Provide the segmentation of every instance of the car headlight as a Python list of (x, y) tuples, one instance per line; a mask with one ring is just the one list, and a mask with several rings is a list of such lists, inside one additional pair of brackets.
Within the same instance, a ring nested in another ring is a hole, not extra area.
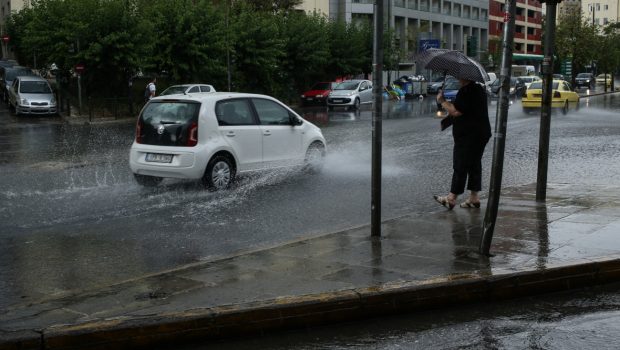
[(513, 87), (511, 87), (509, 91), (510, 93), (514, 93), (515, 92), (515, 88)]
[(20, 104), (23, 105), (29, 105), (29, 101), (27, 99), (23, 98), (21, 99), (20, 100)]
[(55, 97), (52, 97), (50, 101), (50, 105), (54, 106), (56, 105), (56, 101)]
[(325, 97), (321, 94), (320, 94), (315, 97), (319, 98), (321, 98)]
[(301, 98), (305, 98), (305, 95), (303, 94), (302, 93)]

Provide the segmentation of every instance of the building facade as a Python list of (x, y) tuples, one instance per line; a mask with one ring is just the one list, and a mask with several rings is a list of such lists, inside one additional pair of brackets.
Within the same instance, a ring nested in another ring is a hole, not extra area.
[[(440, 47), (462, 51), (466, 51), (468, 45), (476, 50), (469, 50), (477, 59), (487, 49), (488, 37), (488, 0), (384, 0), (386, 20), (395, 33), (397, 45), (410, 59), (418, 51), (421, 40), (434, 40), (438, 42)], [(372, 23), (374, 11), (374, 0), (329, 0), (328, 15), (331, 20), (343, 20), (349, 23), (367, 22)], [(314, 0), (305, 0), (302, 6), (306, 8), (313, 4)]]
[(585, 0), (581, 2), (581, 10), (584, 16), (596, 25), (604, 26), (611, 23), (617, 23), (620, 18), (620, 5), (618, 0), (603, 0), (589, 1)]
[[(542, 33), (542, 5), (536, 0), (517, 0), (516, 5), (514, 47), (513, 53), (519, 55), (542, 55), (542, 47), (541, 43)], [(497, 53), (501, 48), (501, 42), (503, 33), (505, 5), (504, 1), (490, 0), (489, 7), (489, 51)]]
[(562, 18), (571, 13), (578, 12), (582, 11), (581, 10), (581, 0), (564, 0), (557, 5), (556, 19), (556, 23), (559, 23), (562, 19)]

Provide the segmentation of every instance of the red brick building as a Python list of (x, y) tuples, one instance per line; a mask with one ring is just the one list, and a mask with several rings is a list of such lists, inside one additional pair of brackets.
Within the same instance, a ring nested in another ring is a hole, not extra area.
[[(542, 48), (541, 44), (542, 32), (542, 5), (536, 0), (517, 0), (516, 16), (515, 20), (514, 53), (516, 58), (520, 55), (542, 55)], [(492, 54), (501, 54), (501, 43), (503, 31), (505, 6), (504, 1), (493, 0), (489, 0), (489, 52)]]

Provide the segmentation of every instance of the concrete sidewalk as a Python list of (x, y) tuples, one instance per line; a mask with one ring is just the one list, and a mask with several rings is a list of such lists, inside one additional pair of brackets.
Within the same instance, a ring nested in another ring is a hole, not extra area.
[[(381, 239), (371, 239), (368, 225), (216, 261), (203, 263), (102, 288), (0, 310), (0, 349), (103, 349), (144, 348), (208, 338), (218, 338), (242, 334), (260, 334), (264, 332), (444, 306), (471, 301), (501, 299), (561, 290), (620, 280), (620, 188), (616, 186), (582, 186), (562, 184), (549, 184), (546, 204), (535, 203), (535, 185), (506, 188), (503, 193), (490, 258), (477, 254), (485, 208), (446, 210), (439, 206), (433, 214), (412, 214), (383, 222)], [(428, 205), (436, 205), (430, 197)]]

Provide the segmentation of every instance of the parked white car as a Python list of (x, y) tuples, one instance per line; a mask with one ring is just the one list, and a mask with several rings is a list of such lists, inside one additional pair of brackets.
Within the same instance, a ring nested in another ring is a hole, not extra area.
[(153, 98), (143, 108), (137, 122), (135, 139), (130, 151), (130, 167), (138, 183), (148, 186), (156, 185), (164, 178), (201, 179), (205, 186), (212, 190), (228, 189), (238, 173), (287, 166), (301, 166), (311, 171), (317, 171), (321, 169), (326, 152), (326, 142), (319, 128), (301, 117), (286, 105), (274, 98), (265, 95), (217, 92), (208, 94), (172, 95)]
[(516, 78), (520, 79), (525, 85), (526, 89), (530, 87), (531, 83), (538, 81), (542, 81), (543, 80), (539, 77), (535, 75), (530, 75), (528, 76), (520, 76)]
[(361, 104), (367, 104), (373, 102), (372, 82), (368, 80), (349, 80), (340, 83), (333, 88), (327, 99), (327, 105), (329, 110), (333, 110), (334, 107), (341, 106), (348, 109), (350, 108), (359, 109)]
[(159, 94), (160, 96), (176, 94), (204, 93), (216, 92), (216, 89), (212, 85), (208, 84), (181, 84), (179, 85), (173, 85), (167, 88)]
[(8, 92), (8, 99), (9, 107), (13, 109), (17, 115), (23, 114), (36, 115), (53, 115), (57, 114), (57, 104), (55, 96), (47, 80), (37, 76), (16, 76), (13, 80)]

